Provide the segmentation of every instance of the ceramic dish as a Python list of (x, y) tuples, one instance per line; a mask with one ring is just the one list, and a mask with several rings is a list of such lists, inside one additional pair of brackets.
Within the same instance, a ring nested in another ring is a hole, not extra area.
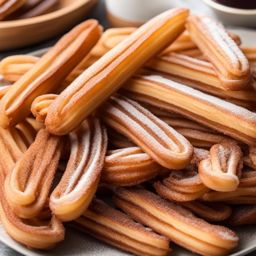
[(59, 7), (56, 11), (36, 17), (26, 19), (10, 21), (0, 21), (0, 51), (7, 50), (30, 45), (40, 42), (62, 33), (77, 23), (85, 18), (85, 14), (90, 10), (97, 1), (98, 0), (60, 0)]
[(218, 18), (219, 19), (226, 25), (231, 25), (252, 27), (256, 27), (256, 9), (247, 9), (249, 10), (244, 9), (234, 8), (223, 5), (218, 3), (213, 0), (203, 0), (208, 6), (212, 8)]
[[(85, 255), (92, 256), (123, 256), (130, 255), (112, 247), (102, 243), (93, 238), (86, 235), (85, 234), (68, 228), (66, 235), (65, 241), (60, 244), (52, 250), (46, 252), (31, 250), (17, 243), (11, 239), (0, 225), (0, 241), (15, 250), (25, 255), (30, 256), (87, 256)], [(236, 229), (240, 238), (240, 243), (238, 248), (236, 252), (229, 256), (242, 256), (247, 254), (252, 251), (256, 250), (256, 225), (252, 225)], [(250, 46), (255, 45), (256, 31), (240, 29), (232, 30), (232, 31), (240, 35), (244, 44)], [(175, 247), (174, 253), (171, 254), (174, 256), (191, 256), (195, 255), (177, 246), (171, 245), (174, 249)], [(32, 54), (39, 56), (46, 51), (43, 49)]]

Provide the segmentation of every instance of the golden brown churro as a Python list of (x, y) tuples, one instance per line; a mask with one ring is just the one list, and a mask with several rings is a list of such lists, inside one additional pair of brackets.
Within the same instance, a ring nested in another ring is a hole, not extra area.
[(137, 103), (124, 97), (112, 97), (103, 107), (102, 118), (109, 126), (131, 139), (133, 142), (139, 146), (147, 153), (158, 163), (166, 168), (177, 169), (182, 169), (190, 162), (193, 152), (193, 148), (189, 142), (180, 134), (164, 122), (159, 119), (147, 110)]
[(201, 92), (180, 83), (175, 82), (160, 76), (139, 76), (138, 78), (130, 80), (124, 88), (128, 93), (129, 97), (135, 98), (137, 100), (179, 113), (190, 119), (194, 120), (204, 125), (250, 145), (254, 145), (256, 142), (256, 114), (246, 109), (215, 97)]
[(154, 187), (159, 195), (164, 198), (168, 199), (172, 201), (184, 202), (191, 201), (195, 200), (199, 198), (206, 192), (209, 190), (202, 182), (196, 170), (183, 170), (181, 171), (172, 171), (169, 177), (161, 181), (162, 182), (158, 181), (154, 183)]
[[(249, 81), (250, 77), (250, 72), (249, 63), (247, 59), (237, 45), (231, 38), (220, 23), (215, 22), (215, 21), (208, 17), (196, 16), (189, 16), (186, 26), (191, 38), (196, 44), (199, 48), (215, 67), (225, 86), (226, 90), (238, 90), (246, 87)], [(229, 83), (230, 80), (234, 80), (233, 81)]]
[(3, 85), (5, 86), (0, 86), (0, 101), (2, 98), (7, 92), (10, 88), (10, 85)]
[(143, 189), (138, 189), (118, 189), (115, 195), (114, 201), (117, 206), (130, 215), (137, 221), (138, 221), (145, 225), (150, 227), (157, 232), (164, 235), (169, 238), (174, 242), (192, 251), (203, 255), (216, 256), (227, 255), (237, 246), (238, 238), (236, 234), (229, 229), (222, 226), (213, 225), (206, 222), (202, 219), (197, 218), (189, 211), (182, 207), (175, 204), (176, 203), (169, 202), (150, 192)]
[[(25, 221), (14, 214), (11, 208), (6, 200), (6, 196), (3, 185), (0, 188), (0, 215), (1, 221), (6, 231), (12, 238), (20, 243), (32, 248), (40, 249), (44, 249), (51, 248), (59, 242), (63, 240), (65, 231), (63, 226), (61, 222), (57, 218), (53, 216), (47, 224), (45, 221), (41, 222), (37, 222), (34, 226), (32, 221)], [(4, 175), (2, 170), (0, 170), (0, 183), (4, 184)]]
[(196, 215), (204, 219), (205, 220), (212, 222), (218, 222), (223, 221), (229, 218), (232, 212), (232, 208), (230, 206), (223, 204), (219, 203), (213, 203), (194, 201), (190, 201), (192, 202), (183, 202), (178, 204), (180, 204), (191, 211)]
[(184, 26), (188, 13), (187, 9), (180, 8), (170, 10), (161, 14), (143, 25), (138, 29), (124, 41), (111, 50), (87, 69), (65, 90), (59, 95), (49, 109), (46, 120), (47, 129), (54, 134), (66, 134), (76, 127), (109, 97), (132, 75), (149, 59), (166, 47), (169, 44), (184, 30)]
[(162, 256), (168, 255), (170, 251), (169, 244), (169, 240), (163, 236), (159, 235), (153, 231), (134, 221), (126, 214), (111, 207), (99, 199), (94, 199), (89, 207), (79, 219), (75, 220), (75, 226), (80, 230), (89, 234), (98, 239), (123, 250), (137, 255)]
[(91, 49), (95, 45), (101, 34), (101, 28), (96, 20), (88, 20), (74, 28), (60, 39), (55, 46), (48, 51), (25, 75), (14, 84), (0, 102), (0, 124), (5, 127), (15, 124), (24, 119), (30, 112), (30, 108), (33, 100), (38, 96), (46, 93), (53, 92), (57, 89), (60, 84), (71, 71)]
[(52, 211), (57, 217), (63, 221), (68, 221), (73, 220), (81, 215), (90, 203), (98, 186), (105, 157), (107, 145), (107, 135), (104, 127), (97, 118), (91, 119), (93, 120), (84, 121), (78, 129), (70, 134), (70, 139), (71, 149), (70, 158), (68, 162), (67, 167), (63, 175), (61, 180), (50, 196), (50, 207)]
[(226, 202), (230, 204), (255, 204), (256, 202), (256, 187), (255, 189), (256, 181), (256, 171), (254, 170), (244, 170), (240, 179), (240, 183), (238, 187), (235, 191), (228, 192), (224, 192), (210, 191), (206, 193), (202, 196), (203, 201), (214, 202)]
[(15, 82), (20, 79), (20, 77), (24, 75), (27, 72), (34, 67), (37, 61), (38, 63), (39, 58), (34, 56), (28, 55), (15, 55), (4, 58), (0, 63), (0, 73), (6, 81), (13, 82)]
[(103, 171), (102, 176), (102, 182), (119, 186), (129, 186), (138, 184), (151, 179), (157, 175), (162, 168), (162, 167), (157, 164), (148, 154), (143, 152), (139, 147), (131, 147), (127, 148), (119, 149), (109, 151), (106, 157)]
[(61, 138), (51, 135), (44, 129), (41, 129), (38, 133), (34, 142), (28, 149), (16, 164), (13, 169), (6, 178), (5, 183), (6, 199), (16, 214), (20, 217), (29, 219), (37, 216), (42, 210), (47, 202), (55, 173), (56, 173), (61, 152)]
[(243, 166), (242, 152), (240, 148), (235, 142), (231, 141), (226, 141), (219, 144), (215, 144), (215, 145), (211, 147), (210, 152), (209, 158), (205, 159), (200, 162), (198, 170), (199, 170), (199, 175), (202, 181), (207, 187), (216, 191), (227, 192), (236, 190), (239, 184), (239, 178), (241, 174), (241, 170)]

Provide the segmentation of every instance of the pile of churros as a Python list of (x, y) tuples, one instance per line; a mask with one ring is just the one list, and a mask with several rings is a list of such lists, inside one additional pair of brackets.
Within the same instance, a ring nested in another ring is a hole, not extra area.
[(200, 255), (224, 256), (235, 250), (239, 242), (239, 236), (232, 230), (233, 226), (256, 223), (256, 77), (255, 73), (256, 49), (243, 46), (239, 36), (228, 31), (219, 23), (207, 17), (190, 15), (186, 8), (178, 8), (164, 12), (138, 28), (123, 28), (109, 29), (104, 32), (96, 20), (87, 20), (74, 28), (60, 39), (51, 49), (40, 58), (28, 55), (10, 56), (0, 62), (0, 72), (5, 85), (0, 88), (0, 217), (5, 230), (13, 239), (30, 248), (43, 249), (51, 248), (65, 238), (65, 226), (72, 226), (110, 245), (136, 255), (162, 256), (170, 254), (174, 243)]
[(0, 0), (0, 21), (4, 20), (8, 20), (25, 19), (34, 17), (42, 15), (51, 12), (57, 8), (59, 1), (57, 0)]

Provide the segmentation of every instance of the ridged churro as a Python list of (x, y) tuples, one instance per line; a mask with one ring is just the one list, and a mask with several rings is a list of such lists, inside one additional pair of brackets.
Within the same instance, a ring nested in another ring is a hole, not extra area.
[(233, 208), (232, 214), (228, 221), (229, 224), (233, 226), (237, 226), (246, 225), (256, 224), (256, 206), (254, 205), (241, 205)]
[(184, 137), (154, 115), (137, 103), (124, 97), (113, 97), (102, 107), (102, 117), (106, 124), (132, 140), (136, 144), (139, 146), (147, 153), (158, 163), (166, 168), (175, 169), (182, 169), (190, 162), (193, 152), (193, 148), (189, 142)]
[(83, 58), (91, 49), (95, 45), (101, 34), (101, 28), (96, 20), (88, 20), (77, 26), (59, 40), (54, 47), (49, 50), (24, 76), (11, 86), (11, 88), (1, 100), (0, 105), (0, 125), (4, 127), (14, 125), (29, 115), (32, 102), (37, 96), (47, 93), (54, 92), (60, 85), (60, 84), (72, 70)]
[(29, 219), (38, 216), (44, 207), (48, 199), (54, 176), (57, 170), (61, 152), (61, 138), (51, 135), (44, 129), (41, 129), (38, 133), (34, 142), (15, 165), (12, 171), (7, 176), (5, 182), (5, 190), (6, 198), (12, 209), (14, 210), (15, 214), (22, 218)]
[(238, 238), (234, 232), (229, 229), (222, 226), (213, 225), (208, 223), (202, 219), (196, 217), (189, 211), (182, 207), (175, 204), (176, 203), (169, 202), (150, 192), (143, 189), (118, 189), (115, 195), (114, 201), (117, 206), (130, 215), (136, 220), (150, 227), (155, 231), (166, 236), (176, 243), (192, 251), (203, 255), (216, 256), (227, 255), (237, 246)]
[(2, 20), (7, 16), (15, 11), (23, 5), (25, 4), (26, 0), (2, 0), (0, 3), (0, 20)]
[(180, 204), (191, 211), (196, 215), (205, 220), (212, 222), (220, 222), (226, 220), (231, 216), (232, 212), (232, 208), (229, 206), (225, 204), (219, 203), (212, 203), (196, 201), (193, 201), (189, 202), (183, 202), (178, 204)]
[[(187, 21), (186, 26), (191, 38), (196, 44), (198, 47), (211, 62), (215, 67), (218, 72), (221, 79), (224, 83), (227, 90), (238, 90), (246, 87), (249, 81), (250, 77), (250, 72), (249, 63), (247, 59), (237, 45), (231, 38), (221, 24), (215, 21), (208, 17), (200, 16), (190, 16)], [(225, 83), (230, 80), (235, 80), (231, 83)]]
[(15, 82), (20, 79), (23, 75), (34, 67), (34, 65), (38, 62), (39, 58), (34, 56), (28, 55), (12, 55), (1, 60), (0, 65), (0, 73), (6, 81), (13, 82)]
[(199, 170), (199, 175), (203, 183), (209, 188), (216, 191), (220, 191), (225, 192), (232, 191), (236, 190), (239, 184), (239, 179), (243, 165), (242, 152), (240, 148), (235, 142), (231, 141), (224, 141), (223, 143), (213, 145), (210, 150), (209, 158), (202, 160), (199, 165), (198, 172)]
[(108, 151), (107, 155), (105, 159), (104, 168), (102, 174), (102, 182), (119, 186), (130, 186), (138, 184), (151, 179), (157, 175), (162, 168), (146, 153), (142, 151), (139, 147), (131, 147), (127, 148), (119, 149)]
[(181, 171), (172, 171), (169, 177), (161, 181), (154, 182), (154, 187), (157, 193), (162, 197), (168, 199), (172, 201), (182, 202), (193, 201), (199, 198), (203, 195), (209, 190), (202, 182), (196, 170), (183, 170)]
[(137, 100), (179, 113), (190, 119), (194, 120), (204, 125), (250, 145), (254, 145), (256, 142), (256, 114), (244, 108), (225, 101), (213, 96), (206, 94), (180, 83), (178, 83), (160, 76), (139, 76), (138, 78), (130, 80), (126, 85), (124, 89), (128, 92), (129, 97), (134, 98)]
[[(64, 235), (65, 231), (62, 223), (55, 217), (53, 215), (49, 222), (44, 221), (40, 222), (37, 221), (36, 225), (33, 225), (33, 221), (24, 220), (15, 215), (11, 208), (6, 200), (6, 193), (3, 184), (0, 187), (0, 214), (1, 222), (7, 233), (15, 240), (22, 244), (31, 248), (42, 249), (47, 249), (51, 248), (64, 239)], [(2, 170), (0, 170), (0, 183), (4, 184), (4, 175)]]
[(89, 207), (80, 218), (75, 220), (75, 227), (82, 231), (87, 233), (92, 236), (122, 250), (129, 252), (136, 255), (164, 256), (169, 254), (170, 250), (169, 246), (169, 242), (167, 238), (158, 234), (153, 231), (134, 221), (127, 215), (120, 211), (110, 206), (98, 199), (94, 199)]
[(184, 30), (185, 21), (188, 15), (188, 9), (179, 8), (170, 10), (163, 13), (143, 25), (125, 40), (111, 50), (87, 69), (65, 90), (60, 94), (48, 110), (46, 121), (46, 126), (49, 131), (55, 134), (65, 134), (71, 131), (75, 128), (89, 115), (109, 97), (132, 75), (148, 60), (163, 49), (169, 44), (174, 41), (179, 34)]
[(70, 157), (65, 171), (59, 183), (50, 196), (50, 207), (52, 211), (57, 217), (63, 221), (68, 221), (73, 220), (81, 215), (89, 205), (97, 189), (104, 163), (107, 145), (107, 136), (106, 131), (99, 119), (95, 118), (91, 120), (84, 121), (78, 129), (70, 134), (70, 140), (71, 148)]

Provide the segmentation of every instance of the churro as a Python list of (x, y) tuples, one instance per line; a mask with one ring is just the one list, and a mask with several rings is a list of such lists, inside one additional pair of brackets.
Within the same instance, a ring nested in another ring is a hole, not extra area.
[(229, 141), (224, 141), (223, 143), (213, 145), (210, 150), (209, 158), (202, 160), (199, 165), (198, 172), (199, 170), (199, 175), (203, 183), (209, 188), (216, 191), (226, 192), (231, 191), (235, 191), (239, 184), (239, 179), (243, 165), (242, 152), (240, 148), (235, 142)]
[(162, 197), (171, 200), (171, 201), (184, 202), (196, 200), (206, 193), (209, 189), (203, 184), (196, 170), (183, 170), (181, 171), (172, 171), (169, 177), (162, 180), (163, 181), (158, 181), (154, 183), (154, 187), (157, 193)]
[(37, 96), (57, 90), (58, 86), (72, 70), (83, 58), (91, 49), (95, 45), (101, 34), (101, 28), (96, 20), (87, 20), (74, 28), (60, 39), (53, 48), (52, 48), (24, 75), (17, 82), (12, 85), (10, 89), (1, 100), (0, 105), (0, 125), (6, 127), (17, 123), (29, 115), (32, 102)]
[(102, 107), (102, 117), (106, 124), (132, 140), (136, 144), (152, 157), (152, 159), (164, 167), (172, 169), (182, 169), (190, 162), (193, 152), (193, 148), (189, 142), (180, 134), (164, 122), (159, 119), (147, 110), (137, 103), (124, 97), (113, 97)]
[(94, 199), (89, 207), (80, 218), (76, 219), (74, 226), (80, 230), (87, 233), (92, 236), (122, 250), (129, 252), (136, 255), (164, 256), (169, 254), (170, 250), (169, 245), (169, 241), (166, 237), (159, 235), (153, 231), (134, 221), (127, 215), (120, 211), (110, 206), (98, 199)]
[(204, 125), (250, 145), (254, 145), (256, 142), (256, 114), (253, 112), (241, 107), (204, 93), (177, 82), (158, 76), (138, 76), (138, 77), (127, 82), (125, 88), (125, 93), (128, 91), (127, 95), (132, 98), (165, 109), (173, 111), (183, 115), (188, 118), (196, 121)]
[[(237, 45), (231, 38), (221, 24), (215, 21), (208, 17), (198, 16), (190, 16), (187, 21), (186, 26), (191, 38), (196, 44), (198, 47), (210, 61), (215, 67), (224, 84), (227, 90), (238, 90), (246, 87), (249, 81), (250, 77), (250, 70), (249, 63), (247, 59), (243, 53)], [(230, 80), (234, 81), (230, 83), (225, 83)]]
[(2, 0), (0, 3), (0, 20), (2, 20), (7, 16), (15, 11), (23, 5), (25, 4), (26, 0)]
[(163, 49), (169, 44), (174, 41), (179, 34), (184, 30), (185, 21), (188, 15), (188, 9), (180, 8), (167, 11), (154, 18), (139, 28), (125, 40), (112, 49), (87, 69), (66, 89), (61, 93), (50, 107), (46, 119), (46, 126), (49, 131), (57, 135), (65, 134), (71, 131), (75, 128), (89, 115), (108, 98), (132, 75), (148, 60)]
[(146, 153), (142, 151), (139, 147), (131, 147), (127, 148), (119, 149), (109, 151), (105, 159), (104, 168), (102, 174), (102, 182), (119, 186), (130, 186), (138, 184), (151, 179), (157, 175), (162, 168)]
[(95, 118), (91, 120), (84, 121), (78, 129), (70, 134), (70, 140), (71, 148), (70, 157), (65, 171), (59, 183), (50, 196), (50, 207), (52, 211), (57, 217), (63, 221), (68, 221), (73, 220), (81, 215), (89, 205), (97, 189), (101, 174), (102, 167), (103, 168), (107, 144), (107, 136), (106, 131), (99, 119)]
[(175, 204), (176, 203), (169, 202), (150, 192), (143, 189), (135, 189), (119, 189), (116, 191), (114, 201), (117, 206), (130, 215), (136, 220), (147, 226), (151, 227), (155, 231), (166, 236), (176, 243), (194, 252), (204, 255), (216, 256), (227, 255), (237, 246), (238, 238), (236, 234), (229, 229), (222, 226), (213, 225), (208, 223), (202, 219), (196, 217), (189, 211), (182, 207)]
[(16, 82), (18, 80), (27, 72), (32, 69), (37, 62), (38, 62), (39, 58), (34, 56), (28, 55), (14, 55), (5, 58), (1, 60), (0, 65), (0, 73), (6, 81), (12, 82)]
[(231, 216), (228, 221), (230, 225), (235, 226), (248, 225), (252, 224), (256, 224), (256, 206), (254, 205), (241, 205), (233, 208), (233, 211)]
[(15, 214), (22, 218), (29, 219), (37, 216), (45, 206), (48, 199), (54, 176), (57, 170), (61, 152), (61, 138), (51, 135), (44, 129), (41, 129), (38, 133), (34, 142), (15, 165), (12, 171), (7, 176), (5, 182), (5, 190), (6, 198), (12, 209), (14, 210)]

